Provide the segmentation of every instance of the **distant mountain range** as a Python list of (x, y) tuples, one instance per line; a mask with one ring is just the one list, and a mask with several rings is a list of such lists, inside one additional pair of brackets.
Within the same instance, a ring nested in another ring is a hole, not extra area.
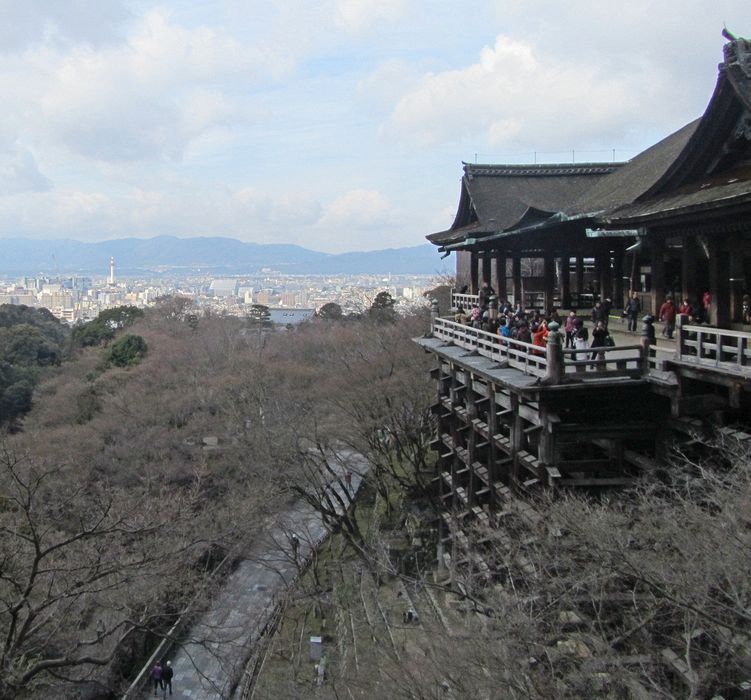
[(429, 244), (403, 248), (339, 254), (330, 254), (313, 251), (296, 245), (248, 243), (225, 237), (180, 238), (172, 236), (161, 236), (148, 239), (128, 238), (91, 243), (67, 239), (51, 240), (34, 240), (15, 238), (0, 239), (0, 273), (14, 275), (55, 274), (108, 275), (110, 257), (115, 256), (118, 275), (179, 274), (199, 271), (214, 275), (252, 273), (267, 268), (293, 274), (437, 274), (451, 271), (453, 264), (449, 258), (442, 261), (435, 247)]

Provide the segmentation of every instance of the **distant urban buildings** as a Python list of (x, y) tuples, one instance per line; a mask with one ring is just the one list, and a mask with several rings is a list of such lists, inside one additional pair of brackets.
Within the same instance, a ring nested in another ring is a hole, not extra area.
[(296, 323), (312, 315), (324, 304), (334, 302), (340, 305), (345, 313), (355, 313), (367, 310), (379, 291), (388, 291), (395, 300), (398, 309), (427, 304), (423, 293), (437, 284), (432, 277), (416, 275), (383, 276), (373, 275), (286, 275), (267, 269), (250, 275), (220, 278), (184, 275), (166, 276), (158, 278), (116, 277), (116, 264), (114, 257), (110, 259), (108, 274), (99, 278), (88, 276), (64, 275), (40, 275), (0, 280), (0, 304), (13, 304), (47, 308), (57, 317), (71, 324), (92, 320), (104, 309), (125, 305), (144, 307), (152, 306), (159, 297), (180, 295), (191, 299), (199, 310), (244, 317), (253, 303), (268, 306), (274, 323)]

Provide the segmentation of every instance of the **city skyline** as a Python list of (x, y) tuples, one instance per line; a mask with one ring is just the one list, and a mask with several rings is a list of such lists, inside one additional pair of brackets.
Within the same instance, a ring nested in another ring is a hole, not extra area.
[(39, 0), (2, 9), (0, 82), (8, 107), (0, 117), (0, 237), (106, 239), (127, 237), (223, 235), (260, 243), (290, 243), (329, 253), (419, 245), (427, 234), (450, 226), (462, 159), (495, 162), (624, 160), (703, 113), (721, 54), (723, 24), (739, 35), (749, 34), (747, 3), (735, 0), (613, 4), (480, 1), (470, 13), (457, 4), (394, 0), (330, 0), (312, 5), (298, 2), (218, 2), (85, 1), (67, 5)]

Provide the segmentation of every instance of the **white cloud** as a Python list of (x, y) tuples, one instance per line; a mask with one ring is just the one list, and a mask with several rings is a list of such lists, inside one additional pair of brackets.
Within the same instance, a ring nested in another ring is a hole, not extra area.
[(388, 224), (390, 217), (391, 207), (385, 196), (376, 190), (356, 189), (347, 192), (337, 198), (327, 206), (317, 223), (317, 227), (323, 229), (339, 229), (343, 227), (360, 228), (375, 228)]
[(392, 22), (400, 18), (406, 8), (406, 0), (338, 0), (335, 4), (335, 19), (338, 26), (348, 32), (359, 33), (380, 21)]
[(16, 145), (0, 152), (0, 196), (4, 196), (27, 192), (37, 192), (49, 190), (52, 184), (48, 177), (41, 173), (37, 163), (31, 151)]
[(12, 0), (1, 0), (0, 5), (0, 51), (4, 52), (17, 50), (26, 46), (44, 41), (58, 44), (81, 41), (96, 45), (101, 45), (118, 39), (122, 24), (131, 16), (120, 0), (78, 0), (64, 3), (53, 0), (24, 0), (20, 2)]
[(0, 70), (0, 86), (6, 99), (16, 104), (15, 114), (26, 117), (15, 122), (16, 131), (53, 147), (62, 146), (84, 157), (106, 161), (118, 161), (160, 159), (179, 160), (191, 142), (212, 128), (238, 120), (245, 115), (241, 100), (231, 94), (231, 87), (240, 80), (250, 83), (277, 72), (278, 64), (262, 47), (245, 46), (225, 32), (205, 27), (190, 29), (175, 25), (167, 13), (155, 9), (144, 16), (126, 42), (104, 48), (81, 43), (71, 47), (50, 45), (33, 47), (5, 62)]
[(701, 113), (712, 89), (721, 52), (721, 23), (742, 34), (748, 15), (747, 0), (685, 0), (677, 13), (675, 3), (638, 0), (617, 4), (575, 0), (557, 4), (546, 0), (478, 0), (469, 13), (462, 4), (411, 0), (205, 0), (80, 0), (64, 3), (53, 0), (0, 1), (0, 215), (0, 235), (67, 236), (95, 239), (134, 235), (229, 235), (260, 242), (289, 241), (332, 252), (420, 243), (424, 234), (447, 227), (453, 217), (461, 159), (500, 159), (510, 151), (531, 158), (533, 151), (562, 151), (622, 147), (631, 155)]
[(585, 63), (561, 61), (559, 57), (549, 55), (526, 40), (499, 35), (492, 47), (484, 47), (475, 63), (463, 69), (427, 74), (416, 89), (405, 95), (397, 102), (385, 131), (386, 135), (416, 140), (425, 146), (459, 140), (464, 137), (478, 136), (491, 146), (502, 148), (568, 146), (580, 138), (591, 139), (600, 135), (610, 137), (644, 117), (645, 102), (667, 92), (665, 72), (644, 62), (632, 65), (627, 73), (601, 69), (595, 60)]

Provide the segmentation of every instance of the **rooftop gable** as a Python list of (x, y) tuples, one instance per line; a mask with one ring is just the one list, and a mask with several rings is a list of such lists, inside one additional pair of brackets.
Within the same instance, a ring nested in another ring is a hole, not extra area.
[(741, 38), (733, 40), (724, 46), (724, 62), (719, 65), (718, 78), (713, 95), (691, 138), (663, 176), (638, 199), (642, 200), (665, 194), (702, 179), (734, 168), (751, 157), (751, 42)]

